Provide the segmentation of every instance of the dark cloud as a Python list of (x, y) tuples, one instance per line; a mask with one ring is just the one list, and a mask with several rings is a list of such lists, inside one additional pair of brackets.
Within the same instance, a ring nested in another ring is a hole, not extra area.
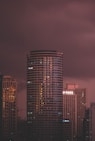
[(4, 0), (6, 1), (1, 1), (1, 14), (2, 19), (0, 23), (0, 66), (2, 73), (8, 73), (12, 74), (18, 78), (25, 79), (26, 71), (26, 55), (30, 50), (39, 49), (51, 49), (60, 50), (64, 52), (64, 76), (69, 77), (85, 78), (88, 77), (95, 77), (94, 57), (95, 45), (95, 17), (94, 19), (95, 11), (95, 3), (93, 0), (87, 1), (83, 0), (78, 1), (70, 0), (33, 0), (32, 1), (26, 0), (18, 0), (14, 1), (8, 0), (10, 1)]

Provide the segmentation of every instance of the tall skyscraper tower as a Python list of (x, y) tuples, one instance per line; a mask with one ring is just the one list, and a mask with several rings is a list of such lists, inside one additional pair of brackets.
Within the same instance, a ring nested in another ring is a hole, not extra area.
[(27, 117), (28, 127), (30, 127), (29, 132), (30, 130), (32, 140), (35, 141), (59, 141), (61, 140), (62, 132), (62, 107), (63, 107), (62, 103), (63, 97), (62, 99), (63, 83), (63, 54), (64, 53), (55, 51), (47, 50), (45, 51), (43, 50), (39, 51), (31, 51), (29, 55), (27, 57)]
[(90, 111), (89, 116), (89, 131), (90, 137), (89, 141), (95, 141), (95, 103), (94, 102), (90, 104), (90, 109), (89, 113)]
[(86, 106), (86, 89), (84, 88), (77, 88), (79, 89), (75, 89), (75, 92), (77, 96), (77, 135), (80, 141), (81, 139), (82, 141), (81, 137), (82, 139), (83, 131), (83, 121), (85, 116)]
[(0, 75), (0, 136), (2, 140), (2, 75)]
[(89, 132), (90, 134), (89, 129), (90, 118), (89, 115), (89, 108), (87, 108), (85, 113), (85, 117), (83, 123), (83, 141), (90, 141), (90, 135)]
[[(72, 129), (71, 131), (73, 131), (72, 137), (70, 137), (70, 141), (73, 141), (77, 139), (75, 138), (82, 140), (83, 130), (83, 121), (85, 116), (86, 104), (86, 89), (82, 88), (78, 88), (80, 87), (76, 84), (66, 84), (66, 87), (63, 92), (63, 118), (64, 120), (62, 121), (67, 122), (68, 120), (68, 125), (70, 125), (70, 126), (72, 125)], [(73, 123), (71, 124), (69, 123)]]
[(17, 119), (16, 101), (16, 96), (17, 84), (15, 79), (10, 76), (3, 76), (2, 79), (2, 102), (1, 100), (2, 106), (2, 118), (1, 116), (2, 120), (2, 133), (3, 137), (8, 139), (9, 138), (14, 138), (15, 134), (16, 134), (17, 122), (16, 117)]
[[(73, 92), (75, 91), (70, 90), (66, 90), (64, 91), (63, 92), (63, 128), (65, 133), (65, 130), (69, 130), (70, 128), (70, 131), (69, 132), (67, 131), (64, 136), (64, 141), (70, 140), (68, 141), (74, 141), (76, 139), (77, 131), (77, 95)], [(69, 133), (69, 135), (67, 134)]]

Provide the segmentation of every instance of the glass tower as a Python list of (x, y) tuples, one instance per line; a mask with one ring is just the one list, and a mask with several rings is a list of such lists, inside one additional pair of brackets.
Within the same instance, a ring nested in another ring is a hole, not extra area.
[[(28, 129), (28, 134), (31, 140), (34, 141), (60, 141), (62, 138), (62, 111), (63, 103), (62, 105), (63, 97), (62, 99), (63, 83), (63, 54), (64, 53), (55, 51), (47, 50), (40, 50), (36, 51), (31, 51), (29, 55), (27, 57), (27, 120), (29, 131)], [(30, 132), (30, 136), (29, 134)]]

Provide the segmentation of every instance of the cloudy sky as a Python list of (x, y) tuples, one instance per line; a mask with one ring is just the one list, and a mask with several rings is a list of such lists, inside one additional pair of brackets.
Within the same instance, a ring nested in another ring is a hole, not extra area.
[[(17, 80), (19, 85), (18, 87), (19, 89), (18, 100), (20, 112), (22, 112), (25, 117), (25, 97), (26, 91), (25, 87), (26, 71), (26, 56), (30, 50), (41, 49), (50, 49), (62, 51), (64, 52), (64, 78), (65, 82), (72, 82), (80, 84), (81, 87), (87, 87), (87, 102), (89, 103), (95, 100), (95, 42), (95, 4), (94, 0), (1, 0), (0, 3), (0, 61), (0, 72), (3, 74), (8, 74), (14, 76)], [(22, 96), (23, 98), (22, 105), (20, 105)]]

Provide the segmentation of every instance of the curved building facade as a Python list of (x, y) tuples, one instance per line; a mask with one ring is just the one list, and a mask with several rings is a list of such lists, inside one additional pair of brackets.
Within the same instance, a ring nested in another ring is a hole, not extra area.
[(63, 104), (62, 100), (63, 100), (62, 96), (63, 86), (63, 53), (61, 52), (45, 50), (36, 51), (31, 51), (29, 55), (27, 57), (27, 120), (28, 126), (29, 128), (28, 133), (30, 132), (29, 138), (34, 141), (60, 141), (62, 138), (62, 111)]

